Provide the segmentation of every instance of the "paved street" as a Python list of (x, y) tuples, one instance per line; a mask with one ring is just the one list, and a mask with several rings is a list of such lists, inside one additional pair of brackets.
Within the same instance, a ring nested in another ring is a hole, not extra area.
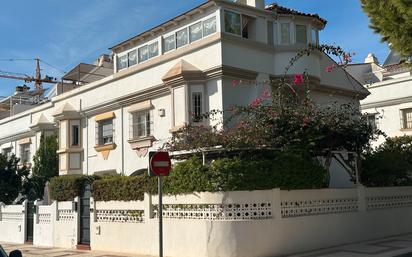
[[(372, 257), (412, 257), (412, 234), (399, 236), (360, 243), (347, 245), (310, 252), (288, 256), (291, 257)], [(5, 243), (0, 243), (5, 248), (6, 252), (16, 249), (20, 249), (23, 253), (23, 257), (64, 257), (68, 256), (73, 257), (147, 257), (149, 256), (124, 255), (126, 254), (111, 253), (94, 251), (84, 251), (42, 247), (36, 247), (32, 245), (20, 245)]]
[(368, 257), (372, 256), (377, 257), (412, 257), (412, 234), (400, 236), (392, 237), (383, 239), (354, 244), (347, 245), (315, 251), (307, 253), (289, 256), (290, 257)]

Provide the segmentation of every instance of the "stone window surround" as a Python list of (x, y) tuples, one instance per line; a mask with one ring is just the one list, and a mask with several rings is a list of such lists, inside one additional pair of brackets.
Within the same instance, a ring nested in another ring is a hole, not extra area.
[[(100, 129), (98, 127), (98, 123), (102, 121), (109, 120), (114, 120), (115, 118), (115, 113), (113, 112), (108, 112), (96, 116), (95, 118), (95, 122), (97, 123), (96, 129)], [(103, 152), (112, 150), (116, 149), (116, 145), (114, 142), (114, 126), (113, 129), (113, 142), (109, 144), (104, 145), (100, 145), (96, 144), (95, 147), (94, 147), (97, 152)], [(95, 133), (99, 133), (99, 131), (95, 131)]]
[[(147, 136), (139, 138), (130, 138), (128, 141), (129, 145), (130, 144), (132, 149), (134, 150), (142, 148), (147, 148), (152, 146), (153, 145), (153, 141), (155, 141), (155, 137), (151, 134)], [(128, 111), (130, 115), (132, 115), (139, 112), (146, 111), (151, 111), (155, 108), (152, 104), (151, 100), (145, 100), (147, 101), (140, 102), (129, 107)], [(131, 123), (129, 129), (133, 129)], [(152, 122), (152, 127), (154, 124), (152, 120)]]

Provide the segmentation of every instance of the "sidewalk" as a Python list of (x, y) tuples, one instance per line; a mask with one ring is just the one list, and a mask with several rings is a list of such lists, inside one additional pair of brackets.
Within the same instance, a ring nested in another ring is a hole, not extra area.
[[(288, 257), (372, 257), (412, 257), (412, 234), (392, 237), (376, 240), (330, 248), (305, 253), (292, 255)], [(21, 250), (23, 253), (23, 257), (94, 257), (149, 257), (147, 256), (142, 256), (113, 253), (93, 251), (85, 251), (45, 247), (39, 247), (31, 245), (21, 245), (6, 243), (0, 243), (7, 252), (17, 249)]]
[(21, 245), (6, 243), (0, 243), (3, 247), (7, 253), (13, 250), (17, 249), (22, 251), (24, 257), (147, 257), (149, 256), (144, 256), (130, 255), (124, 254), (94, 251), (85, 251), (66, 249), (47, 247), (41, 247), (30, 245)]
[(340, 246), (316, 251), (293, 255), (288, 256), (291, 257), (372, 257), (370, 256), (379, 257), (412, 257), (412, 233), (407, 235), (403, 235), (376, 240), (359, 243)]

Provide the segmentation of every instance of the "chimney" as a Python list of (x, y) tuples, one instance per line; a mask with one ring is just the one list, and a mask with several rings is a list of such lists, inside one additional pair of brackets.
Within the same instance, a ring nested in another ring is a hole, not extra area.
[(367, 57), (365, 59), (364, 63), (373, 63), (377, 64), (379, 63), (377, 58), (373, 53), (369, 53)]
[(239, 0), (235, 2), (237, 2), (237, 3), (246, 5), (260, 9), (264, 10), (265, 8), (265, 1), (263, 0)]

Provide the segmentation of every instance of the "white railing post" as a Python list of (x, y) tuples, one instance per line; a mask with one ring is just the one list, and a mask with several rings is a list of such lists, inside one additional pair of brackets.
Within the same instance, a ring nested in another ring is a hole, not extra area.
[(21, 243), (24, 243), (26, 240), (27, 234), (27, 230), (26, 225), (28, 217), (28, 200), (26, 199), (22, 204), (22, 211), (23, 215), (20, 226), (20, 230), (22, 233), (23, 237), (21, 241)]
[(273, 194), (273, 201), (272, 205), (273, 217), (277, 219), (281, 219), (282, 218), (281, 211), (281, 191), (278, 187), (278, 189), (274, 189), (272, 190)]
[(366, 193), (366, 189), (362, 184), (361, 186), (360, 184), (356, 186), (357, 192), (358, 209), (360, 212), (364, 212), (367, 211), (367, 204)]
[(2, 220), (2, 216), (3, 210), (5, 206), (6, 205), (2, 202), (0, 202), (0, 223)]
[(34, 227), (36, 225), (34, 224), (39, 224), (39, 206), (42, 205), (42, 201), (38, 200), (34, 201), (34, 206), (35, 210), (33, 218)]
[(152, 196), (150, 194), (146, 193), (144, 195), (144, 217), (146, 220), (153, 219), (154, 216), (153, 213)]
[(54, 218), (52, 217), (53, 218), (53, 222), (58, 221), (59, 219), (59, 213), (58, 208), (59, 204), (58, 201), (53, 201), (52, 205), (53, 207), (53, 213), (55, 214)]
[(75, 233), (76, 239), (75, 237), (75, 242), (71, 242), (75, 245), (72, 245), (72, 247), (75, 247), (79, 241), (80, 235), (80, 197), (76, 196), (78, 197), (75, 197), (72, 203), (72, 210), (75, 212), (74, 217), (75, 229)]

